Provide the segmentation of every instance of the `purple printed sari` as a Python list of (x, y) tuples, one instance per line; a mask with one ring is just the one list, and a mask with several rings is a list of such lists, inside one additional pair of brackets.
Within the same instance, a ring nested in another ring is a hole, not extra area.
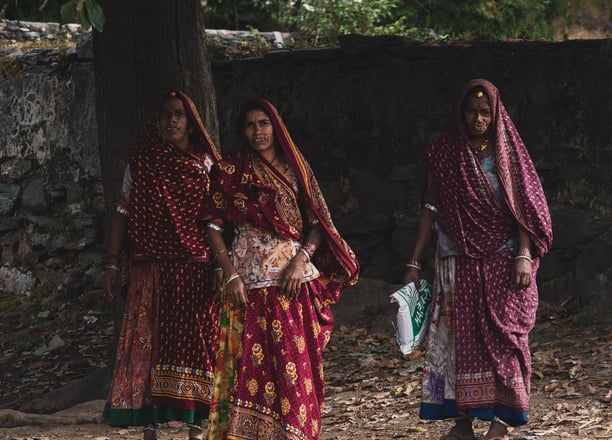
[(486, 80), (473, 80), (465, 86), (459, 103), (474, 86), (482, 86), (489, 96), (495, 132), (495, 156), (492, 162), (494, 179), (501, 189), (498, 196), (485, 172), (483, 165), (470, 146), (460, 109), (455, 130), (436, 139), (428, 149), (427, 156), (432, 178), (428, 193), (438, 211), (439, 227), (458, 251), (457, 255), (438, 261), (434, 285), (435, 295), (429, 339), (428, 365), (425, 369), (421, 418), (438, 419), (465, 415), (489, 420), (496, 416), (515, 426), (526, 424), (531, 374), (528, 334), (534, 325), (537, 306), (537, 287), (534, 279), (539, 263), (537, 257), (532, 261), (533, 281), (529, 287), (518, 291), (512, 289), (512, 270), (516, 253), (515, 246), (519, 224), (529, 234), (535, 254), (539, 257), (547, 253), (552, 241), (551, 220), (545, 196), (531, 159), (494, 86)]

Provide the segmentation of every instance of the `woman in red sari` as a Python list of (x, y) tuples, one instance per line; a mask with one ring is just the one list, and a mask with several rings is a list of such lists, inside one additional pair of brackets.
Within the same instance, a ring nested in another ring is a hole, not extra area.
[(119, 279), (119, 254), (127, 237), (130, 253), (129, 284), (113, 379), (104, 415), (109, 424), (115, 426), (144, 425), (144, 440), (156, 439), (155, 423), (173, 420), (183, 421), (191, 425), (189, 438), (202, 438), (201, 420), (208, 416), (213, 384), (213, 362), (217, 347), (218, 321), (218, 304), (208, 283), (209, 253), (204, 228), (199, 219), (210, 182), (208, 176), (211, 167), (220, 158), (191, 99), (181, 92), (171, 91), (162, 98), (155, 120), (150, 123), (143, 139), (132, 146), (118, 206), (112, 221), (109, 245), (109, 262), (103, 281), (107, 296), (112, 298), (112, 287)]
[(438, 234), (434, 294), (427, 346), (428, 350), (423, 382), (423, 398), (420, 415), (424, 419), (455, 418), (456, 424), (443, 440), (475, 440), (472, 423), (474, 417), (492, 421), (485, 439), (508, 439), (507, 428), (527, 424), (531, 369), (528, 335), (534, 324), (537, 305), (536, 273), (540, 258), (549, 250), (552, 240), (551, 219), (542, 187), (524, 144), (501, 101), (496, 87), (488, 81), (479, 79), (468, 82), (461, 93), (455, 129), (434, 140), (427, 152), (429, 171), (425, 205), (420, 218), (412, 259), (407, 265), (404, 282), (418, 281), (421, 268), (419, 260), (435, 229)]
[[(356, 282), (359, 268), (356, 257), (336, 230), (312, 170), (294, 144), (276, 109), (267, 101), (259, 99), (247, 103), (242, 109), (238, 127), (247, 146), (245, 150), (215, 166), (213, 173), (212, 201), (218, 211), (208, 225), (208, 237), (218, 265), (223, 269), (224, 278), (222, 302), (220, 352), (215, 377), (215, 394), (209, 429), (209, 438), (248, 439), (318, 439), (321, 428), (321, 409), (324, 398), (323, 351), (330, 337), (333, 321), (330, 306), (338, 300), (343, 288)], [(227, 220), (233, 224), (234, 234), (230, 256), (222, 238), (222, 228)]]

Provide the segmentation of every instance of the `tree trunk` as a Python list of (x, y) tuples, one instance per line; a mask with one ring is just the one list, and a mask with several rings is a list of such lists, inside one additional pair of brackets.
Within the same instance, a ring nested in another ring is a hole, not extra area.
[(181, 89), (193, 99), (213, 139), (218, 141), (218, 129), (214, 89), (209, 61), (205, 44), (205, 30), (203, 16), (199, 0), (152, 0), (145, 2), (130, 0), (100, 0), (106, 19), (104, 31), (94, 35), (96, 102), (99, 147), (104, 189), (108, 214), (114, 210), (126, 163), (131, 141), (143, 134), (146, 123), (154, 117), (157, 104), (164, 93), (171, 89)]

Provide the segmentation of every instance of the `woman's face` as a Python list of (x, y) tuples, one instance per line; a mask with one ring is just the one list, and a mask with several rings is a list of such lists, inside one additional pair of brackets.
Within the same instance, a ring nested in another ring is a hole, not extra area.
[(162, 136), (169, 142), (178, 148), (185, 150), (189, 144), (189, 130), (190, 126), (189, 119), (182, 100), (177, 97), (172, 97), (165, 100), (160, 111), (159, 122)]
[(244, 122), (243, 133), (246, 141), (250, 148), (260, 153), (271, 153), (274, 149), (274, 142), (273, 127), (269, 117), (265, 112), (255, 109), (246, 111)]
[(476, 94), (473, 94), (467, 98), (466, 103), (463, 109), (463, 117), (466, 128), (470, 137), (482, 137), (488, 134), (492, 120), (492, 115), (488, 97), (487, 95), (481, 92), (477, 92)]

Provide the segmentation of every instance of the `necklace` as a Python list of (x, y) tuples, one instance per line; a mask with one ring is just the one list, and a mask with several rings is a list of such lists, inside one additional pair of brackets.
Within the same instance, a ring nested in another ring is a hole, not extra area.
[(487, 137), (477, 149), (478, 152), (480, 153), (484, 151), (488, 148), (488, 139)]
[(273, 166), (277, 159), (277, 155), (275, 155), (274, 159), (270, 162), (270, 166), (271, 165)]

